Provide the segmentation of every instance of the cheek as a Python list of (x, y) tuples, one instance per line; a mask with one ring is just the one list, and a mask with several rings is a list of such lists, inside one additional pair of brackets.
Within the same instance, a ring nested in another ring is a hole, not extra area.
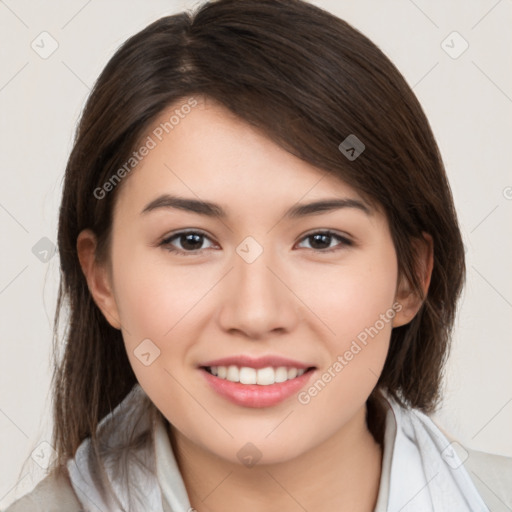
[[(381, 315), (390, 316), (394, 314), (391, 308), (394, 300), (396, 288), (396, 260), (393, 251), (380, 251), (375, 254), (355, 255), (347, 265), (319, 265), (318, 271), (310, 270), (296, 275), (294, 289), (299, 297), (304, 297), (304, 303), (321, 321), (327, 332), (327, 336), (332, 342), (332, 347), (341, 350), (354, 339), (376, 324), (379, 331), (383, 331), (383, 338), (391, 333), (391, 323), (386, 317), (385, 326), (382, 325)], [(304, 275), (310, 276), (305, 280)]]
[(123, 328), (123, 338), (129, 361), (139, 383), (158, 407), (171, 402), (178, 407), (186, 401), (179, 383), (185, 381), (188, 376), (185, 371), (187, 354), (196, 337), (192, 331), (199, 328), (195, 318), (197, 305), (204, 293), (199, 287), (191, 284), (185, 273), (155, 265), (139, 265), (136, 257), (118, 268), (116, 293), (119, 312)]
[(206, 265), (200, 269), (194, 266), (172, 265), (161, 254), (157, 257), (146, 251), (134, 252), (126, 256), (119, 250), (115, 261), (114, 285), (117, 305), (123, 328), (123, 337), (127, 353), (132, 367), (142, 387), (152, 396), (164, 387), (167, 393), (171, 393), (174, 400), (179, 400), (179, 383), (190, 376), (186, 375), (190, 351), (204, 326), (205, 310), (209, 293), (219, 280), (218, 274)]
[(392, 307), (395, 299), (397, 272), (397, 264), (393, 246), (382, 245), (380, 250), (360, 258), (356, 264), (332, 270), (330, 275), (323, 277), (324, 287), (315, 286), (317, 313), (334, 331), (334, 335), (328, 337), (329, 362), (319, 373), (318, 377), (305, 392), (299, 401), (305, 404), (310, 402), (318, 413), (323, 410), (338, 411), (334, 416), (344, 417), (347, 412), (360, 406), (365, 401), (377, 382), (387, 356), (395, 311)]
[(325, 266), (319, 274), (310, 273), (314, 278), (301, 285), (303, 289), (296, 294), (305, 293), (309, 300), (308, 306), (322, 321), (327, 330), (323, 338), (328, 356), (317, 377), (298, 399), (301, 404), (309, 404), (310, 412), (321, 415), (324, 410), (332, 411), (331, 422), (335, 423), (345, 421), (349, 412), (357, 409), (368, 397), (378, 380), (387, 356), (395, 311), (392, 307), (395, 299), (397, 268), (396, 256), (392, 245), (382, 245), (374, 252), (361, 253), (348, 264), (343, 266)]
[(172, 265), (159, 253), (160, 249), (146, 249), (127, 257), (119, 256), (114, 277), (116, 301), (121, 319), (127, 331), (142, 336), (162, 340), (169, 336), (195, 313), (194, 309), (201, 300), (218, 279), (207, 269), (202, 270), (189, 266)]

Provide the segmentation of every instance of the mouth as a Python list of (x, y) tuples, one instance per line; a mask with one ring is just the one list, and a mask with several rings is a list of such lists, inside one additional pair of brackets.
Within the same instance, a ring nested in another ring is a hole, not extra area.
[[(234, 404), (245, 407), (258, 408), (271, 407), (277, 405), (298, 392), (305, 386), (315, 372), (316, 367), (277, 358), (263, 358), (249, 362), (247, 358), (237, 358), (238, 364), (226, 364), (226, 360), (220, 360), (213, 364), (206, 364), (198, 367), (211, 389), (217, 394)], [(233, 358), (229, 362), (233, 363)]]

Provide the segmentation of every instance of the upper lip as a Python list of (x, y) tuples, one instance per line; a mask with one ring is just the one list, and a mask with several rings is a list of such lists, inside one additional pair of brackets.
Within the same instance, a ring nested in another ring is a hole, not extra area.
[(201, 367), (224, 366), (229, 366), (248, 367), (258, 369), (268, 367), (290, 367), (300, 369), (305, 369), (315, 367), (312, 364), (304, 363), (288, 358), (276, 355), (269, 355), (255, 358), (247, 355), (237, 355), (208, 361), (199, 365)]

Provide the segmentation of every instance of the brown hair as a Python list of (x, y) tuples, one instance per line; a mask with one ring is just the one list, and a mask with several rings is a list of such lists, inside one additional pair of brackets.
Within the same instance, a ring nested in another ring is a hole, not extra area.
[[(90, 227), (98, 237), (98, 258), (108, 258), (113, 208), (121, 183), (101, 200), (96, 198), (93, 191), (107, 182), (126, 160), (157, 115), (167, 107), (195, 94), (216, 100), (291, 153), (321, 169), (331, 172), (383, 209), (388, 219), (397, 255), (399, 272), (424, 299), (421, 309), (409, 324), (393, 329), (388, 357), (377, 385), (401, 403), (430, 413), (439, 401), (441, 376), (465, 271), (463, 246), (444, 166), (433, 133), (418, 100), (398, 70), (375, 44), (346, 22), (302, 0), (222, 0), (204, 3), (195, 11), (161, 18), (127, 40), (110, 60), (95, 85), (82, 114), (66, 170), (58, 232), (58, 244), (62, 273), (55, 324), (56, 333), (63, 304), (69, 304), (69, 320), (62, 359), (58, 355), (58, 341), (55, 336), (56, 367), (53, 382), (54, 412), (54, 446), (58, 455), (55, 470), (74, 454), (81, 442), (90, 435), (94, 447), (97, 423), (122, 400), (137, 382), (126, 355), (121, 332), (111, 327), (93, 301), (79, 264), (76, 245), (79, 232)], [(423, 297), (418, 278), (414, 240), (421, 238), (423, 232), (431, 235), (434, 243), (434, 265), (428, 295)], [(365, 144), (365, 151), (353, 161), (346, 158), (337, 146), (352, 133)]]

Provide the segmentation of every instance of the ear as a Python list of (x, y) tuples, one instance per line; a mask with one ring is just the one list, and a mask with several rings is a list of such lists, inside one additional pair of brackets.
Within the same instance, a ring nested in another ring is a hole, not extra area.
[(121, 329), (121, 324), (116, 301), (114, 296), (111, 277), (106, 264), (98, 262), (96, 258), (97, 239), (94, 233), (89, 229), (81, 231), (77, 239), (77, 249), (79, 261), (93, 299), (111, 326), (117, 329)]
[[(413, 290), (408, 280), (401, 275), (397, 288), (395, 299), (402, 307), (398, 310), (393, 321), (393, 327), (397, 327), (409, 323), (415, 316), (421, 307), (424, 301), (415, 290)], [(432, 236), (426, 233), (422, 233), (423, 239), (415, 239), (413, 243), (415, 247), (416, 258), (416, 271), (420, 280), (424, 297), (426, 297), (431, 279), (433, 264), (433, 253), (434, 249)]]

